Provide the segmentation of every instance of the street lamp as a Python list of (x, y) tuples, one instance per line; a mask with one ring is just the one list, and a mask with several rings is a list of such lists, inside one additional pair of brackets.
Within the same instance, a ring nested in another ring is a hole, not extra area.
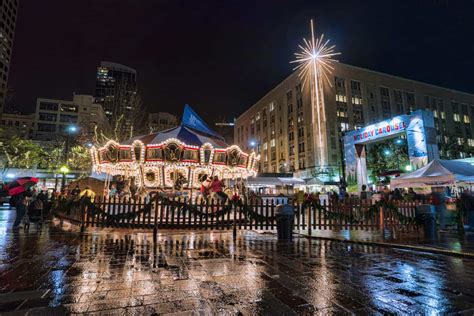
[(389, 156), (390, 154), (390, 150), (388, 149), (384, 149), (383, 153), (385, 156)]
[[(68, 164), (68, 157), (70, 144), (70, 138), (76, 134), (79, 130), (80, 129), (76, 126), (74, 125), (70, 125), (65, 128), (66, 136), (65, 134), (66, 138), (64, 152), (64, 164)], [(63, 189), (66, 183), (66, 173), (70, 171), (67, 168), (67, 172), (64, 172), (60, 171), (63, 173), (62, 180), (62, 184), (61, 186)], [(63, 167), (68, 168), (64, 166), (60, 168), (62, 169)]]
[(61, 189), (64, 189), (66, 180), (66, 174), (70, 172), (70, 169), (65, 165), (63, 165), (60, 169), (59, 171), (62, 173), (62, 178)]
[(395, 140), (395, 143), (398, 145), (402, 145), (403, 144), (403, 140), (399, 138)]

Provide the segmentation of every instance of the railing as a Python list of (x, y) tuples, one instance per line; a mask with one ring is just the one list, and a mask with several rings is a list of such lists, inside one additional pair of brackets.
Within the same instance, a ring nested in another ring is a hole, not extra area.
[[(171, 229), (228, 229), (235, 227), (239, 229), (276, 230), (276, 221), (275, 212), (280, 200), (252, 201), (248, 204), (229, 201), (225, 203), (214, 201), (195, 202), (176, 198), (172, 199), (156, 197), (151, 200), (119, 198), (109, 199), (100, 196), (92, 202), (85, 200), (65, 202), (61, 207), (57, 207), (55, 211), (56, 216), (69, 219), (80, 224), (84, 229), (88, 227), (116, 227), (154, 229), (166, 228)], [(369, 200), (350, 199), (342, 202), (334, 201), (315, 203), (292, 204), (295, 212), (294, 230), (307, 230), (309, 234), (313, 230), (380, 230), (386, 228), (409, 230), (417, 229), (414, 221), (417, 202), (411, 202), (397, 201), (389, 204), (375, 203)]]

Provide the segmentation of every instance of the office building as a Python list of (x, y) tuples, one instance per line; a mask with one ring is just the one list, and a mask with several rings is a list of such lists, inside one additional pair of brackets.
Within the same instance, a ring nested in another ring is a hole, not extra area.
[(37, 140), (50, 141), (62, 136), (66, 135), (68, 127), (72, 125), (76, 126), (80, 129), (82, 134), (86, 132), (92, 137), (96, 126), (100, 129), (106, 129), (108, 123), (101, 105), (94, 102), (94, 97), (89, 95), (73, 95), (73, 100), (63, 100), (39, 98), (37, 100), (35, 116), (35, 122), (33, 138)]
[(24, 139), (28, 139), (32, 137), (34, 126), (34, 121), (35, 115), (34, 113), (30, 114), (10, 113), (3, 113), (0, 122), (0, 126), (4, 131), (5, 135), (18, 136)]
[(341, 165), (340, 139), (343, 132), (355, 129), (401, 114), (408, 113), (416, 109), (430, 109), (434, 115), (439, 144), (449, 141), (454, 137), (456, 142), (474, 146), (474, 127), (470, 120), (474, 117), (474, 95), (467, 93), (398, 77), (336, 62), (334, 71), (329, 77), (333, 85), (324, 82), (323, 91), (325, 119), (321, 120), (321, 125), (325, 165), (320, 165), (320, 153), (313, 138), (316, 134), (317, 121), (311, 122), (314, 115), (308, 86), (302, 87), (302, 81), (295, 71), (242, 114), (236, 121), (234, 130), (235, 142), (245, 150), (255, 149), (261, 156), (261, 172), (284, 172), (291, 171), (301, 178), (314, 178), (321, 174), (333, 174), (333, 179), (337, 181)]
[(178, 126), (178, 120), (176, 116), (170, 113), (164, 112), (159, 112), (155, 113), (150, 113), (148, 116), (148, 128), (150, 133), (153, 133), (158, 132)]
[(95, 102), (101, 104), (107, 117), (111, 123), (116, 122), (122, 115), (125, 120), (124, 128), (126, 133), (132, 129), (133, 117), (137, 91), (137, 77), (136, 70), (120, 64), (104, 61), (103, 60), (97, 69), (95, 93)]
[(8, 78), (13, 46), (15, 27), (17, 17), (19, 0), (2, 0), (0, 3), (0, 117), (2, 115), (7, 96)]

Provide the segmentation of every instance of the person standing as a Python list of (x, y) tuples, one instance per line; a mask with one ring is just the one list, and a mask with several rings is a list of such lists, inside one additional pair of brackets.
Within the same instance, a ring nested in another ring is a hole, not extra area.
[(93, 201), (95, 197), (95, 192), (91, 190), (89, 186), (86, 186), (84, 190), (81, 192), (80, 193), (80, 198), (88, 198)]
[(79, 196), (79, 195), (81, 191), (78, 185), (76, 185), (74, 189), (71, 191), (71, 195), (75, 198), (75, 197)]
[(17, 212), (16, 217), (16, 218), (13, 225), (13, 229), (18, 229), (25, 214), (26, 214), (28, 203), (28, 195), (26, 192), (20, 194), (16, 196), (10, 197), (15, 200), (14, 201), (14, 208), (15, 206)]

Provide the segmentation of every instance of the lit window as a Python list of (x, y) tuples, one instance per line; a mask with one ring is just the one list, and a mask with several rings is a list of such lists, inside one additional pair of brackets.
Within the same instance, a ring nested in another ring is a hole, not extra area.
[(474, 147), (474, 139), (468, 139), (468, 144), (469, 146)]
[(469, 124), (470, 122), (470, 117), (468, 115), (464, 115), (463, 117), (464, 119), (464, 123)]
[(347, 99), (345, 95), (337, 94), (336, 95), (336, 101), (339, 102), (347, 102)]
[(263, 145), (263, 150), (267, 150), (268, 149), (268, 145), (266, 141)]
[(441, 119), (445, 119), (446, 117), (445, 116), (445, 112), (443, 111), (440, 112), (441, 116)]
[(274, 104), (272, 101), (269, 105), (269, 110), (270, 112), (274, 110)]
[(458, 137), (457, 140), (458, 145), (463, 145), (463, 138)]
[(256, 115), (256, 120), (259, 120), (260, 119), (260, 115), (259, 111)]
[(275, 147), (276, 144), (275, 139), (272, 139), (271, 142), (271, 147)]
[(438, 111), (437, 110), (433, 110), (433, 112), (434, 118), (438, 118)]
[(352, 98), (352, 104), (357, 105), (361, 105), (362, 103), (362, 98), (357, 96), (353, 97)]
[(457, 113), (456, 112), (453, 116), (454, 121), (456, 122), (460, 122), (460, 115)]
[(344, 122), (342, 122), (340, 123), (341, 129), (341, 131), (345, 131), (349, 129), (349, 124)]

